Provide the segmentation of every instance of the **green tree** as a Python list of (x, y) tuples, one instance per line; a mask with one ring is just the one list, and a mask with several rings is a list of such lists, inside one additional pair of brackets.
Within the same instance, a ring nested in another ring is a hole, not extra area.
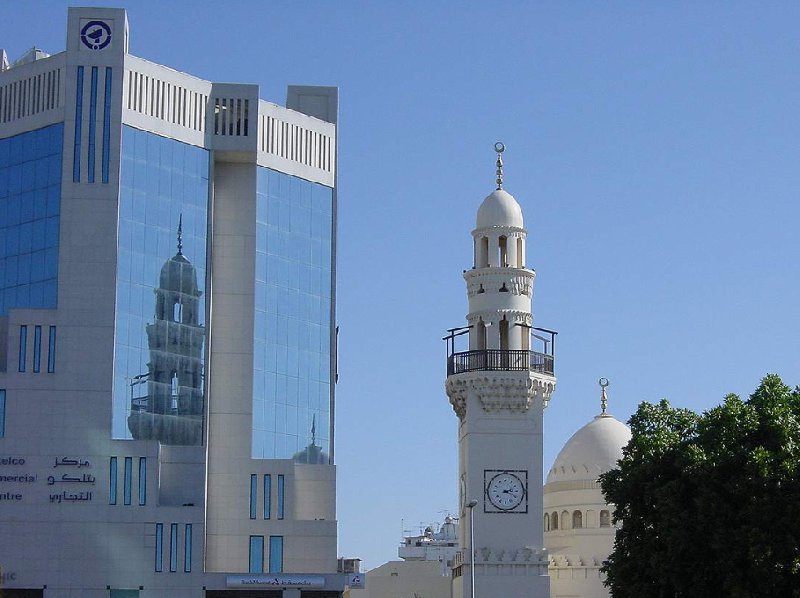
[(800, 386), (792, 390), (776, 375), (768, 374), (747, 401), (729, 394), (721, 405), (699, 415), (689, 410), (673, 408), (665, 399), (658, 404), (642, 403), (629, 422), (633, 435), (617, 468), (601, 476), (602, 488), (608, 502), (615, 505), (614, 519), (623, 525), (617, 530), (614, 550), (603, 567), (613, 598), (672, 598), (717, 597), (744, 598), (800, 598)]

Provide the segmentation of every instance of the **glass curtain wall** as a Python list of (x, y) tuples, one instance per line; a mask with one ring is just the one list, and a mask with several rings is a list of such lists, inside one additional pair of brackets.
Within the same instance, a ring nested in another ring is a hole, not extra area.
[(57, 308), (58, 253), (63, 133), (63, 124), (60, 123), (0, 140), (0, 316), (6, 315), (11, 308)]
[(330, 451), (331, 338), (332, 234), (332, 189), (259, 166), (257, 178), (256, 264), (252, 457), (267, 459), (293, 459), (306, 463), (328, 463)]
[(208, 188), (209, 157), (207, 150), (125, 126), (122, 135), (122, 154), (119, 213), (114, 384), (112, 432), (115, 439), (156, 439), (165, 444), (198, 445), (202, 443)]

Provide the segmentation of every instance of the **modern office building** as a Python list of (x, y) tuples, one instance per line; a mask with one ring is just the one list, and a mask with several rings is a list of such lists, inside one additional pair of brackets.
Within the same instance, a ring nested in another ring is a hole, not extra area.
[(3, 596), (92, 597), (328, 597), (341, 595), (348, 578), (337, 574), (334, 441), (337, 89), (289, 86), (286, 108), (259, 99), (259, 86), (208, 82), (129, 54), (127, 14), (122, 9), (75, 8), (68, 11), (66, 51), (51, 55), (35, 48), (13, 64), (0, 51), (0, 513), (0, 586)]

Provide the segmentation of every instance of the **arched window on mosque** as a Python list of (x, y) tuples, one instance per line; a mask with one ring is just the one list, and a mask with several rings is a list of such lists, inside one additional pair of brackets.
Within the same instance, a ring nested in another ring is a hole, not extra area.
[(558, 514), (554, 511), (551, 516), (551, 525), (553, 530), (558, 530), (559, 528)]
[(608, 510), (600, 510), (600, 527), (610, 527), (611, 524), (610, 519), (610, 514)]
[(583, 527), (583, 519), (581, 510), (575, 510), (572, 515), (572, 526), (575, 530)]
[(545, 532), (550, 531), (550, 518), (548, 513), (545, 513), (544, 516), (543, 522), (544, 530)]

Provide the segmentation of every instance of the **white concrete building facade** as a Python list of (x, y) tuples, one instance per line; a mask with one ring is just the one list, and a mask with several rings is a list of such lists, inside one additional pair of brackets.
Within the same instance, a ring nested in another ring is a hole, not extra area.
[(124, 9), (74, 8), (68, 14), (66, 51), (50, 56), (37, 49), (12, 65), (4, 58), (0, 67), (0, 538), (0, 584), (5, 596), (91, 597), (202, 596), (282, 596), (324, 598), (340, 595), (348, 580), (337, 574), (334, 439), (337, 89), (289, 86), (285, 108), (260, 99), (258, 86), (205, 81), (128, 54), (129, 27)]
[[(497, 188), (481, 203), (473, 232), (474, 266), (464, 272), (468, 297), (467, 327), (451, 329), (446, 390), (459, 421), (460, 545), (453, 574), (453, 597), (461, 598), (476, 596), (502, 596), (506, 598), (546, 598), (549, 594), (548, 561), (544, 551), (542, 523), (543, 411), (555, 387), (551, 332), (532, 328), (533, 271), (526, 260), (526, 237), (521, 207), (507, 191), (503, 190), (502, 144), (497, 143)], [(532, 351), (532, 342), (542, 333), (551, 334), (545, 351)], [(468, 335), (468, 351), (455, 351), (458, 334)]]

